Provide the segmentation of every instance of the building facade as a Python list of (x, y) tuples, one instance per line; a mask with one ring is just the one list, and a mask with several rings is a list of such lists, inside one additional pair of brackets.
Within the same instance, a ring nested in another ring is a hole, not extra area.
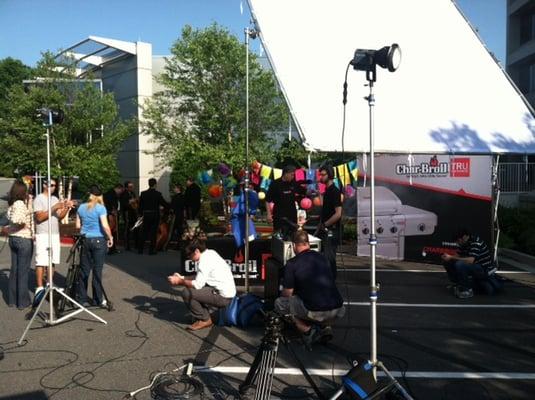
[(535, 105), (535, 1), (529, 0), (507, 0), (507, 31), (506, 54), (506, 70), (519, 89), (533, 108)]

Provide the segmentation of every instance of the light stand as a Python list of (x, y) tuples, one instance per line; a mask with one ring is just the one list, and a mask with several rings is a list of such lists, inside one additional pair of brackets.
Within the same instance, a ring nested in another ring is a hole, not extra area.
[(245, 239), (244, 252), (245, 274), (245, 290), (247, 294), (249, 291), (249, 265), (250, 253), (249, 238), (250, 234), (249, 229), (249, 220), (250, 216), (249, 207), (249, 184), (250, 180), (249, 159), (249, 38), (255, 39), (257, 37), (258, 33), (256, 29), (248, 27), (244, 29), (246, 53), (246, 135), (245, 158), (244, 197), (245, 195)]
[[(40, 310), (48, 295), (50, 307), (49, 312), (49, 318), (44, 320), (47, 325), (54, 325), (60, 323), (69, 318), (75, 315), (85, 311), (96, 319), (107, 325), (106, 321), (84, 307), (66, 294), (61, 290), (54, 286), (53, 279), (52, 256), (52, 237), (51, 220), (52, 216), (51, 203), (51, 193), (50, 189), (51, 175), (50, 136), (54, 122), (61, 123), (63, 119), (63, 112), (47, 109), (38, 109), (39, 115), (46, 118), (42, 125), (46, 127), (47, 169), (48, 205), (47, 203), (48, 215), (47, 225), (48, 229), (48, 264), (47, 268), (49, 285), (46, 287), (45, 292), (40, 302), (27, 326), (18, 342), (21, 345), (27, 333)], [(54, 291), (67, 299), (78, 308), (66, 315), (56, 319), (54, 313), (54, 306), (53, 297)]]
[[(401, 51), (397, 43), (390, 46), (386, 46), (378, 50), (365, 50), (357, 49), (351, 62), (355, 70), (365, 70), (369, 88), (369, 95), (364, 98), (368, 101), (369, 111), (370, 168), (370, 234), (369, 238), (371, 265), (370, 270), (370, 356), (369, 364), (364, 364), (364, 369), (372, 374), (373, 380), (377, 381), (376, 371), (378, 366), (391, 381), (390, 385), (397, 388), (405, 399), (412, 400), (412, 398), (387, 370), (383, 363), (377, 360), (377, 302), (379, 290), (379, 286), (376, 282), (376, 251), (377, 239), (375, 225), (375, 184), (374, 161), (374, 113), (375, 99), (373, 90), (376, 79), (376, 66), (378, 65), (392, 72), (398, 69), (401, 59)], [(351, 391), (355, 384), (354, 376), (367, 373), (362, 371), (362, 366), (356, 366), (343, 378), (343, 387), (330, 399), (336, 399), (346, 391)]]

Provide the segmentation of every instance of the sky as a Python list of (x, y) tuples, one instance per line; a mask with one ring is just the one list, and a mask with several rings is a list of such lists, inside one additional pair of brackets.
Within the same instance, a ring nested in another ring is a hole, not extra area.
[[(201, 28), (215, 22), (226, 27), (243, 40), (243, 30), (249, 23), (250, 14), (246, 0), (66, 0), (0, 0), (0, 59), (8, 57), (19, 59), (27, 65), (34, 66), (42, 51), (49, 50), (53, 52), (70, 46), (92, 35), (127, 41), (142, 41), (151, 43), (153, 47), (153, 55), (168, 55), (173, 42), (179, 38), (182, 27), (186, 24)], [(504, 65), (505, 61), (505, 44), (506, 0), (457, 0), (459, 7), (477, 30), (487, 46)], [(251, 43), (253, 49), (258, 40)], [(328, 4), (335, 4), (334, 0)]]

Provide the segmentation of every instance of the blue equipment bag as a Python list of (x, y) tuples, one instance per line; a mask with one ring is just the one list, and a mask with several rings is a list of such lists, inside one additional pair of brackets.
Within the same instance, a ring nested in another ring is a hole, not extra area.
[(259, 310), (263, 309), (264, 305), (260, 297), (252, 294), (245, 294), (239, 297), (235, 296), (229, 305), (219, 310), (218, 326), (238, 326), (242, 328), (246, 328), (254, 316)]
[(264, 305), (260, 297), (249, 293), (250, 294), (245, 294), (240, 297), (237, 318), (237, 325), (242, 328), (246, 328), (249, 324), (254, 316), (259, 310), (263, 309)]

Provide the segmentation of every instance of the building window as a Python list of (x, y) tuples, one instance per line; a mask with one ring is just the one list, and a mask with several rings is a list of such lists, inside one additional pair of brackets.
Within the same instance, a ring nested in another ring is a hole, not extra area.
[(527, 64), (519, 67), (518, 85), (521, 92), (525, 94), (535, 92), (535, 64)]
[(534, 12), (521, 16), (520, 21), (520, 45), (521, 45), (535, 39), (535, 12)]

